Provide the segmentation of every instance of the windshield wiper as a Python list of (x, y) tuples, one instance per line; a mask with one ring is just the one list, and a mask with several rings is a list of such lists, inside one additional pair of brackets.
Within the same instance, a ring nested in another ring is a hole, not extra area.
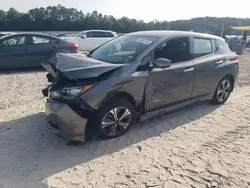
[(91, 52), (90, 52), (85, 56), (90, 57), (91, 57)]

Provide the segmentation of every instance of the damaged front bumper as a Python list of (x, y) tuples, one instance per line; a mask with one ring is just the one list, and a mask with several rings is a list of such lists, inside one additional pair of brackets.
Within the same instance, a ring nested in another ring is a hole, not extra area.
[(47, 99), (45, 106), (45, 111), (48, 121), (50, 128), (54, 132), (59, 132), (61, 136), (67, 140), (72, 141), (79, 141), (84, 142), (86, 141), (85, 136), (85, 132), (88, 120), (86, 118), (82, 117), (73, 110), (68, 104), (59, 102), (52, 99)]

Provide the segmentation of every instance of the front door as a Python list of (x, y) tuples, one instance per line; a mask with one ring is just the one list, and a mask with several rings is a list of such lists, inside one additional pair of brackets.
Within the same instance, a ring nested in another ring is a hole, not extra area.
[(14, 35), (16, 36), (12, 36), (2, 39), (0, 42), (0, 69), (13, 68), (26, 67), (27, 65), (27, 60), (29, 59), (28, 50), (28, 39), (26, 36), (22, 35)]
[(87, 51), (88, 52), (94, 49), (95, 48), (94, 45), (94, 33), (92, 32), (87, 32), (87, 33), (83, 35), (85, 36), (78, 39), (79, 41), (78, 40), (79, 50), (81, 51), (85, 51), (83, 52)]
[(146, 104), (145, 102), (146, 111), (149, 111), (160, 108), (174, 105), (178, 103), (186, 101), (190, 99), (192, 95), (192, 91), (194, 79), (194, 63), (191, 59), (190, 52), (190, 43), (189, 37), (181, 37), (177, 38), (171, 39), (158, 46), (154, 52), (154, 57), (153, 61), (158, 58), (164, 58), (171, 59), (172, 63), (169, 68), (153, 68), (149, 74), (148, 80), (146, 88)]
[(54, 48), (56, 47), (54, 39), (48, 37), (37, 35), (30, 35), (30, 39), (31, 41), (29, 45), (29, 52), (28, 52), (30, 57), (29, 60), (29, 67), (41, 67), (41, 63), (44, 61), (46, 61), (50, 58), (52, 57), (55, 52), (56, 49)]

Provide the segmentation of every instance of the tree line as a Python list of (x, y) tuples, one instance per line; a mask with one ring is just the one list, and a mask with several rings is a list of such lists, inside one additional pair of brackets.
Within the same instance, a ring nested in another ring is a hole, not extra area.
[(51, 6), (32, 9), (25, 13), (18, 12), (16, 9), (12, 8), (6, 11), (0, 9), (0, 31), (79, 31), (89, 29), (103, 29), (112, 30), (121, 33), (125, 33), (137, 31), (148, 30), (193, 30), (193, 31), (220, 35), (223, 24), (224, 26), (224, 34), (239, 34), (239, 31), (235, 31), (230, 28), (230, 26), (237, 26), (250, 25), (250, 18), (245, 18), (219, 17), (200, 17), (187, 20), (167, 21), (160, 21), (154, 20), (150, 22), (146, 22), (142, 20), (131, 19), (127, 17), (123, 17), (118, 19), (110, 15), (104, 15), (95, 11), (85, 14), (80, 10), (73, 8), (67, 8), (61, 5)]

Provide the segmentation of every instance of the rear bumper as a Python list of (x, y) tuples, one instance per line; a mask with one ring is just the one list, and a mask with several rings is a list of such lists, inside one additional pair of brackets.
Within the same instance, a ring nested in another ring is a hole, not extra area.
[(51, 99), (47, 99), (45, 106), (45, 111), (50, 128), (53, 132), (59, 133), (61, 136), (67, 140), (72, 141), (85, 141), (85, 131), (87, 123), (87, 119), (84, 118), (80, 116), (74, 111), (66, 104), (57, 102)]

